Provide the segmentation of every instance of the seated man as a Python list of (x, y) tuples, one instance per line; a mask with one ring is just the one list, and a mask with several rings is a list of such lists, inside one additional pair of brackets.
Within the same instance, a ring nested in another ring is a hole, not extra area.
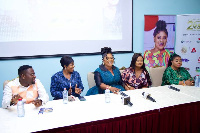
[(32, 67), (33, 66), (26, 65), (22, 65), (18, 70), (18, 72), (19, 78), (17, 78), (11, 81), (7, 84), (6, 83), (3, 93), (2, 108), (7, 108), (13, 105), (16, 105), (18, 101), (19, 98), (23, 98), (23, 101), (28, 104), (31, 103), (32, 103), (37, 107), (38, 107), (47, 102), (48, 102), (49, 98), (48, 94), (47, 94), (45, 89), (40, 80), (36, 79), (35, 73)]

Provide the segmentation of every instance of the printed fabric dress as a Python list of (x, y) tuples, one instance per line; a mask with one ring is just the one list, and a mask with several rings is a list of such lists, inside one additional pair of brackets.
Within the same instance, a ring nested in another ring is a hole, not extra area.
[(148, 87), (152, 84), (151, 83), (150, 77), (148, 73), (149, 72), (143, 71), (139, 77), (137, 78), (135, 73), (134, 68), (133, 70), (130, 66), (130, 68), (126, 68), (122, 73), (122, 81), (127, 84), (135, 88), (136, 89), (140, 89), (144, 87)]
[[(100, 75), (102, 83), (103, 83), (110, 86), (115, 87), (119, 89), (121, 89), (121, 91), (125, 91), (125, 90), (122, 86), (121, 75), (119, 69), (117, 67), (113, 66), (113, 71), (114, 75), (112, 75), (112, 73), (106, 69), (104, 65), (100, 65), (99, 68), (96, 69), (95, 72), (98, 72)], [(87, 93), (86, 96), (98, 94), (102, 94), (105, 93), (105, 90), (101, 89), (99, 86), (95, 86), (91, 88), (90, 88)]]
[(84, 90), (84, 89), (80, 75), (77, 71), (73, 71), (71, 74), (70, 80), (66, 78), (65, 77), (63, 73), (63, 70), (60, 71), (54, 74), (51, 78), (51, 82), (50, 91), (53, 98), (54, 96), (54, 100), (61, 99), (63, 98), (63, 91), (65, 87), (67, 90), (68, 91), (71, 86), (72, 91), (72, 95), (76, 97), (77, 97), (80, 95), (75, 93), (75, 87), (79, 88), (80, 89)]
[(166, 66), (166, 67), (168, 66), (168, 62), (170, 58), (170, 51), (166, 49), (165, 49), (161, 51), (157, 51), (156, 53), (153, 53), (149, 50), (145, 51), (144, 56), (144, 60), (145, 66), (148, 72), (149, 72), (150, 67), (161, 66)]
[(185, 81), (189, 79), (193, 80), (192, 79), (192, 78), (190, 74), (189, 73), (185, 68), (181, 67), (177, 70), (174, 70), (170, 67), (172, 66), (168, 67), (165, 71), (163, 75), (162, 82), (162, 86), (165, 85), (169, 85), (173, 84), (177, 85), (179, 84), (179, 80), (180, 81), (186, 80)]

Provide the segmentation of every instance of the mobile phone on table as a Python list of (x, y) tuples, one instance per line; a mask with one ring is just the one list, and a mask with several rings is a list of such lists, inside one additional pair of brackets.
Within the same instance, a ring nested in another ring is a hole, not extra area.
[(80, 101), (85, 101), (87, 100), (83, 97), (85, 96), (80, 96), (78, 97)]

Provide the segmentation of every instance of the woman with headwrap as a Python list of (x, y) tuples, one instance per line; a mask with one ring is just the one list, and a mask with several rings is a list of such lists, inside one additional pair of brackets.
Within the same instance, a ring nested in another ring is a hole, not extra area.
[(65, 87), (68, 91), (68, 95), (72, 95), (77, 97), (80, 96), (80, 95), (84, 88), (82, 82), (80, 75), (77, 71), (74, 71), (74, 61), (71, 57), (67, 56), (63, 56), (60, 61), (61, 65), (63, 68), (64, 69), (54, 74), (51, 78), (51, 82), (50, 91), (53, 98), (54, 96), (54, 100), (58, 99), (62, 99), (63, 98), (63, 94), (62, 93)]
[(121, 75), (119, 70), (116, 66), (112, 65), (114, 64), (114, 58), (111, 51), (111, 48), (105, 47), (101, 49), (102, 59), (102, 64), (96, 69), (94, 73), (94, 77), (96, 84), (97, 85), (89, 89), (86, 95), (86, 96), (90, 95), (101, 94), (105, 93), (105, 89), (109, 89), (110, 91), (114, 93), (118, 93), (121, 89), (121, 91), (125, 91), (125, 90), (122, 86), (122, 84)]

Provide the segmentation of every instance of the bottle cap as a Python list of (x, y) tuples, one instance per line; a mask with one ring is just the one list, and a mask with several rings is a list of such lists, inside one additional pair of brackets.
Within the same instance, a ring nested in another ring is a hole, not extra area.
[(17, 99), (20, 101), (23, 99), (21, 98)]

